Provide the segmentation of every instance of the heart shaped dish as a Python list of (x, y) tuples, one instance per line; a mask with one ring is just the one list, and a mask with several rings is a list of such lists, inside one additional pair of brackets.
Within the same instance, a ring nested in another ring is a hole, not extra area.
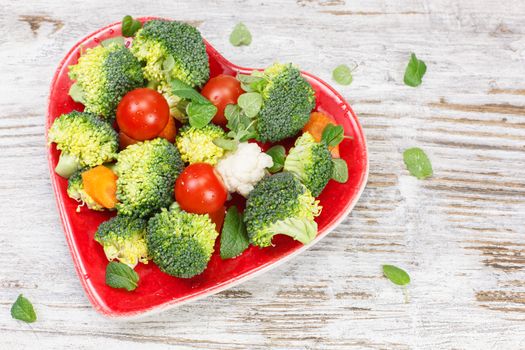
[[(102, 248), (93, 238), (100, 223), (115, 215), (114, 213), (92, 211), (85, 208), (77, 212), (78, 203), (67, 195), (67, 180), (57, 175), (54, 170), (59, 158), (59, 152), (53, 143), (48, 150), (50, 175), (65, 235), (77, 273), (91, 303), (103, 315), (111, 317), (129, 317), (165, 309), (214, 294), (250, 279), (271, 269), (301, 253), (323, 238), (346, 218), (358, 200), (366, 184), (368, 173), (368, 158), (364, 135), (356, 116), (347, 102), (332, 87), (309, 73), (301, 72), (314, 89), (316, 97), (316, 110), (330, 115), (342, 126), (347, 137), (340, 145), (340, 155), (348, 164), (349, 180), (343, 184), (331, 180), (318, 198), (323, 208), (321, 215), (316, 218), (319, 233), (311, 243), (304, 245), (287, 236), (279, 235), (274, 238), (273, 246), (262, 248), (251, 246), (238, 258), (222, 260), (219, 254), (218, 241), (207, 268), (202, 274), (186, 279), (173, 277), (164, 273), (153, 263), (138, 265), (135, 270), (140, 277), (139, 287), (132, 292), (107, 286), (105, 282), (107, 259)], [(94, 32), (77, 43), (67, 54), (56, 71), (51, 86), (46, 127), (47, 131), (58, 116), (76, 110), (82, 111), (84, 106), (73, 101), (67, 92), (73, 83), (68, 76), (68, 66), (76, 63), (82, 50), (98, 45), (101, 41), (121, 35), (121, 23), (117, 22)], [(209, 61), (211, 78), (220, 74), (234, 75), (238, 73), (249, 74), (253, 69), (236, 66), (227, 60), (209, 44), (205, 42)], [(140, 18), (143, 23), (153, 18)]]

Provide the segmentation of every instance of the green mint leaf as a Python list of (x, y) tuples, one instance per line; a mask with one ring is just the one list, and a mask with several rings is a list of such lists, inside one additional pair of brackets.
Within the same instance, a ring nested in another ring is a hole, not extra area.
[(409, 86), (413, 87), (417, 87), (422, 83), (422, 79), (426, 72), (427, 67), (425, 63), (421, 60), (417, 59), (416, 55), (412, 52), (410, 60), (406, 68), (404, 78), (404, 83)]
[(227, 151), (234, 151), (236, 150), (239, 142), (233, 139), (221, 138), (217, 138), (213, 140), (213, 143), (217, 146)]
[(36, 314), (33, 307), (32, 303), (26, 298), (21, 294), (20, 294), (17, 299), (14, 303), (11, 308), (11, 314), (12, 318), (26, 322), (31, 323), (36, 321)]
[(230, 43), (234, 46), (249, 45), (251, 44), (252, 38), (250, 31), (248, 29), (244, 23), (240, 22), (234, 27), (234, 28), (229, 38)]
[(213, 118), (217, 112), (217, 107), (210, 103), (209, 102), (205, 103), (200, 103), (193, 101), (187, 105), (186, 110), (189, 120), (189, 124), (193, 127), (199, 129), (207, 125)]
[(338, 66), (333, 70), (332, 75), (333, 80), (337, 82), (338, 84), (343, 85), (349, 85), (351, 84), (353, 80), (352, 71), (347, 65), (343, 64)]
[(322, 141), (323, 141), (330, 147), (334, 147), (338, 145), (344, 138), (344, 130), (342, 126), (338, 125), (328, 124), (323, 131), (322, 136)]
[(178, 79), (175, 78), (170, 80), (170, 84), (172, 89), (173, 94), (180, 97), (180, 98), (187, 99), (193, 102), (202, 103), (200, 104), (208, 103), (212, 103), (204, 97), (198, 92), (190, 86)]
[(267, 169), (271, 173), (275, 173), (279, 171), (283, 168), (285, 159), (286, 157), (286, 152), (285, 148), (281, 145), (275, 145), (266, 151), (266, 154), (270, 155), (272, 158), (273, 162), (273, 166)]
[(349, 175), (348, 174), (348, 167), (346, 161), (340, 158), (333, 158), (332, 161), (334, 165), (332, 176), (332, 179), (337, 182), (342, 183), (346, 183), (348, 179)]
[(228, 121), (226, 127), (231, 130), (228, 134), (228, 136), (240, 142), (243, 142), (256, 137), (257, 133), (255, 127), (255, 121), (250, 118), (248, 118), (238, 105), (228, 104), (225, 109), (225, 116)]
[(410, 174), (414, 176), (419, 179), (424, 179), (429, 177), (433, 175), (433, 171), (431, 163), (425, 152), (421, 148), (414, 147), (404, 151), (403, 156), (404, 162)]
[(112, 38), (110, 38), (102, 41), (101, 44), (104, 47), (108, 47), (112, 44), (117, 44), (123, 46), (125, 45), (125, 41), (124, 37), (120, 36)]
[(247, 117), (254, 118), (259, 112), (262, 106), (262, 101), (263, 103), (262, 97), (259, 93), (255, 92), (248, 92), (239, 96), (237, 103)]
[(227, 212), (222, 230), (220, 244), (220, 254), (222, 259), (227, 259), (237, 257), (249, 247), (249, 241), (245, 225), (243, 221), (243, 216), (238, 210), (236, 206), (231, 206)]
[(409, 284), (410, 282), (410, 277), (407, 272), (400, 268), (392, 265), (383, 265), (382, 267), (384, 276), (388, 278), (391, 282), (397, 285), (403, 286)]
[(84, 92), (78, 83), (79, 82), (75, 82), (70, 88), (69, 90), (69, 94), (72, 99), (76, 102), (80, 103), (85, 104)]
[(128, 15), (123, 17), (121, 31), (122, 31), (122, 35), (126, 37), (130, 37), (134, 36), (137, 31), (142, 27), (142, 23), (139, 21), (132, 18), (132, 17)]
[(106, 268), (106, 277), (105, 281), (107, 285), (113, 288), (122, 288), (128, 291), (133, 291), (137, 287), (139, 278), (138, 274), (131, 268), (128, 265), (118, 262), (111, 261)]
[[(252, 75), (238, 74), (236, 78), (241, 84), (241, 88), (246, 92), (248, 92), (261, 91), (256, 89), (256, 86), (258, 89), (258, 83), (264, 79), (261, 77), (256, 76)], [(252, 86), (253, 83), (253, 88)]]

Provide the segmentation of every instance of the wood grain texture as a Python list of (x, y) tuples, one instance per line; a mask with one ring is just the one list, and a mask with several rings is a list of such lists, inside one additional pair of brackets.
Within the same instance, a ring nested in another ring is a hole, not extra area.
[[(67, 1), (0, 1), (0, 70), (3, 82), (0, 86), (0, 241), (3, 251), (0, 257), (0, 349), (108, 348), (284, 349), (525, 349), (525, 2), (517, 0), (456, 1), (390, 0), (204, 1)], [(265, 66), (277, 60), (292, 61), (329, 82), (332, 68), (342, 63), (358, 64), (352, 86), (338, 88), (357, 112), (367, 137), (370, 156), (370, 182), (356, 208), (341, 226), (305, 254), (269, 273), (218, 295), (161, 314), (127, 322), (103, 319), (90, 307), (75, 273), (57, 214), (47, 169), (44, 129), (48, 89), (56, 64), (80, 37), (127, 14), (169, 16), (198, 25), (204, 36), (233, 62), (246, 66)], [(402, 162), (402, 150), (415, 145), (428, 151), (436, 175), (421, 182), (409, 176)], [(405, 303), (403, 292), (381, 276), (381, 264), (392, 263), (409, 270), (413, 282), (408, 288), (409, 303)], [(8, 310), (20, 292), (33, 301), (39, 320), (30, 326), (11, 319)], [(426, 62), (428, 69), (422, 85), (416, 89), (403, 85), (403, 73), (411, 51)], [(236, 21), (246, 22), (254, 37), (251, 47), (232, 48), (227, 38)]]

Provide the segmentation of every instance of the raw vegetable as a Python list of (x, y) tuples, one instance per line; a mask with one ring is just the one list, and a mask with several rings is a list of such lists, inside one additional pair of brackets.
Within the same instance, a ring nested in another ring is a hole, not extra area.
[(173, 143), (175, 142), (177, 129), (176, 124), (174, 118), (170, 116), (168, 120), (168, 122), (164, 128), (158, 135), (158, 137), (165, 138), (168, 142)]
[(36, 314), (33, 307), (32, 303), (26, 298), (21, 294), (20, 294), (17, 299), (13, 304), (11, 308), (11, 315), (13, 319), (17, 319), (28, 323), (32, 323), (36, 321)]
[(140, 141), (151, 139), (157, 137), (167, 125), (170, 117), (169, 105), (163, 96), (155, 90), (147, 88), (140, 88), (128, 92), (121, 100), (117, 108), (116, 119), (120, 130), (133, 139)]
[(187, 212), (199, 214), (210, 213), (214, 213), (222, 208), (227, 198), (227, 192), (223, 182), (212, 166), (206, 163), (195, 163), (184, 169), (177, 179), (175, 186), (175, 197), (181, 208)]
[(97, 203), (106, 208), (110, 209), (114, 208), (117, 202), (116, 195), (117, 183), (117, 178), (114, 172), (108, 168), (102, 165), (98, 166), (83, 172), (81, 175), (84, 192)]
[(235, 151), (228, 153), (224, 158), (220, 160), (216, 168), (220, 174), (229, 192), (237, 192), (246, 198), (254, 187), (267, 173), (266, 169), (273, 165), (272, 157), (263, 152), (257, 144), (253, 143), (240, 143)]
[(433, 176), (433, 171), (431, 163), (428, 157), (424, 151), (420, 148), (414, 147), (415, 148), (406, 149), (403, 154), (404, 162), (410, 174), (414, 176), (419, 179), (424, 179)]
[(332, 177), (333, 180), (340, 183), (346, 183), (348, 180), (349, 175), (348, 174), (348, 167), (346, 161), (340, 158), (334, 158), (336, 159), (332, 159), (332, 161), (334, 165)]
[(275, 173), (279, 171), (283, 168), (286, 156), (286, 152), (285, 148), (281, 145), (276, 145), (268, 149), (265, 153), (272, 157), (273, 164), (272, 166), (267, 168), (270, 173)]
[(90, 209), (99, 211), (104, 209), (104, 207), (98, 203), (89, 195), (88, 195), (84, 189), (82, 178), (82, 173), (86, 169), (80, 169), (73, 174), (69, 177), (68, 182), (67, 193), (69, 197), (81, 203), (77, 207), (77, 212), (81, 211), (80, 210), (81, 206), (86, 205)]
[(208, 214), (210, 218), (215, 225), (217, 232), (220, 232), (223, 226), (224, 221), (226, 213), (226, 208), (224, 205), (223, 207), (216, 211)]
[(220, 254), (222, 259), (227, 259), (237, 257), (249, 247), (249, 239), (246, 231), (246, 227), (243, 221), (243, 215), (238, 210), (236, 206), (231, 206), (228, 210), (221, 235), (220, 246)]
[(137, 31), (142, 27), (142, 23), (139, 21), (134, 19), (129, 15), (127, 15), (123, 17), (121, 29), (122, 35), (126, 37), (130, 37), (134, 36)]
[(144, 77), (142, 72), (142, 68), (139, 62), (125, 46), (113, 42), (112, 44), (105, 46), (100, 45), (93, 48), (89, 48), (79, 59), (76, 65), (69, 66), (69, 75), (72, 80), (77, 80), (71, 94), (77, 102), (84, 104), (86, 112), (92, 112), (105, 118), (110, 119), (114, 117), (116, 108), (120, 100), (127, 92), (144, 85)]
[(427, 67), (425, 63), (421, 60), (417, 59), (416, 55), (412, 52), (410, 60), (406, 68), (404, 78), (404, 83), (409, 86), (414, 87), (421, 85), (423, 76), (425, 75)]
[(334, 69), (332, 73), (332, 77), (334, 81), (335, 81), (341, 85), (349, 85), (351, 84), (353, 80), (352, 71), (347, 65), (343, 64), (341, 64)]
[(210, 79), (201, 90), (201, 94), (217, 107), (217, 112), (212, 121), (214, 123), (220, 125), (226, 125), (227, 121), (224, 114), (224, 110), (228, 104), (236, 104), (239, 97), (243, 92), (240, 85), (240, 82), (232, 76), (222, 74)]
[(118, 148), (118, 138), (117, 134), (110, 124), (90, 113), (73, 111), (73, 112), (59, 116), (53, 123), (48, 132), (48, 141), (56, 143), (58, 149), (62, 151), (60, 160), (56, 167), (60, 169), (65, 158), (71, 163), (69, 160), (72, 156), (77, 162), (76, 167), (73, 161), (73, 166), (68, 166), (68, 172), (60, 172), (61, 176), (66, 177), (71, 176), (79, 167), (93, 167), (103, 163), (112, 161), (116, 156)]
[(312, 135), (306, 132), (297, 139), (293, 148), (291, 148), (284, 164), (284, 170), (292, 173), (308, 188), (313, 196), (316, 197), (320, 194), (332, 177), (334, 165), (332, 161), (331, 155), (325, 142), (316, 142)]
[(279, 234), (285, 234), (304, 244), (311, 242), (317, 234), (317, 224), (313, 219), (320, 214), (322, 208), (310, 192), (295, 176), (288, 172), (283, 172), (266, 177), (258, 183), (248, 197), (244, 214), (244, 220), (251, 243), (258, 246), (263, 247), (271, 245), (273, 236)]
[(163, 209), (149, 220), (146, 236), (149, 254), (157, 266), (165, 273), (182, 278), (190, 278), (203, 272), (207, 266), (213, 252), (215, 240), (218, 234), (214, 225), (207, 214), (192, 214), (181, 210), (175, 202), (169, 210)]
[(257, 121), (256, 125), (257, 139), (263, 142), (275, 142), (296, 135), (307, 122), (310, 114), (315, 105), (315, 96), (312, 88), (305, 78), (301, 76), (299, 69), (290, 64), (281, 64), (277, 63), (264, 70), (264, 72), (254, 71), (251, 78), (255, 77), (249, 85), (250, 90), (260, 93), (263, 101), (262, 106), (256, 119)]
[(208, 58), (203, 40), (197, 29), (190, 25), (182, 22), (159, 20), (153, 20), (144, 24), (143, 28), (137, 32), (131, 49), (132, 53), (144, 64), (144, 74), (146, 79), (168, 89), (168, 83), (171, 79), (176, 78), (193, 87), (202, 85), (209, 79), (209, 69)]
[(392, 283), (402, 286), (409, 284), (410, 282), (410, 277), (407, 272), (400, 268), (392, 265), (382, 265), (383, 273)]
[(122, 150), (129, 146), (130, 145), (135, 144), (141, 142), (138, 140), (136, 140), (130, 137), (123, 132), (121, 131), (119, 131), (119, 149)]
[(191, 164), (204, 162), (213, 165), (217, 164), (218, 160), (224, 155), (224, 150), (220, 147), (214, 144), (213, 140), (226, 136), (225, 135), (224, 131), (218, 126), (210, 124), (204, 127), (199, 129), (186, 125), (181, 128), (176, 139), (176, 143), (181, 155), (183, 161)]
[(115, 170), (118, 177), (117, 182), (117, 198), (119, 202), (116, 207), (119, 214), (141, 217), (147, 217), (161, 208), (169, 206), (173, 200), (173, 191), (175, 180), (184, 167), (178, 149), (162, 137), (129, 146), (118, 154)]
[(101, 244), (108, 260), (117, 260), (133, 268), (140, 262), (144, 263), (148, 263), (148, 254), (145, 236), (147, 221), (148, 220), (126, 216), (118, 215), (111, 219), (100, 224), (96, 232), (94, 239)]
[[(335, 121), (329, 116), (323, 113), (319, 112), (313, 112), (310, 114), (310, 118), (306, 125), (302, 128), (303, 132), (308, 132), (314, 137), (315, 141), (320, 142), (322, 138), (323, 132), (328, 125), (337, 125)], [(329, 148), (333, 158), (340, 158), (339, 145), (331, 147), (329, 145)]]
[(106, 268), (106, 276), (105, 281), (107, 285), (113, 288), (120, 288), (125, 289), (128, 291), (132, 291), (136, 289), (138, 285), (139, 277), (137, 273), (131, 268), (125, 264), (118, 262), (111, 261), (113, 262), (109, 262)]
[(217, 107), (212, 104), (211, 102), (189, 85), (178, 79), (175, 78), (170, 80), (171, 94), (180, 99), (179, 104), (187, 103), (185, 110), (189, 123), (192, 127), (201, 128), (207, 125), (214, 117), (217, 112)]
[(234, 27), (234, 28), (229, 38), (230, 43), (234, 46), (250, 45), (252, 40), (252, 37), (250, 32), (244, 23), (240, 22)]

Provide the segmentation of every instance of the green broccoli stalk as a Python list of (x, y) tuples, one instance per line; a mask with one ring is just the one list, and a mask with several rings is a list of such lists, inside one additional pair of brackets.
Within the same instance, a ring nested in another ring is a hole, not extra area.
[(317, 236), (317, 224), (313, 219), (320, 214), (322, 208), (309, 191), (295, 176), (288, 172), (282, 172), (262, 179), (249, 194), (244, 213), (244, 219), (251, 244), (263, 247), (271, 245), (272, 237), (278, 234), (287, 235), (304, 244), (311, 242)]
[(116, 132), (109, 123), (90, 113), (74, 111), (73, 112), (59, 116), (53, 123), (48, 132), (48, 141), (56, 143), (58, 149), (62, 151), (59, 162), (55, 170), (60, 175), (66, 178), (70, 176), (78, 169), (84, 167), (93, 167), (115, 159), (118, 148), (118, 136)]
[(117, 198), (119, 203), (115, 206), (120, 215), (129, 215), (139, 217), (147, 217), (161, 208), (169, 206), (173, 200), (174, 183), (184, 166), (177, 148), (162, 137), (128, 146), (118, 154), (115, 169), (117, 176)]
[(89, 49), (80, 57), (76, 65), (69, 66), (69, 75), (72, 80), (77, 80), (70, 91), (70, 95), (78, 102), (84, 103), (86, 111), (91, 112), (109, 119), (113, 118), (115, 114), (116, 108), (122, 97), (128, 92), (136, 88), (144, 86), (144, 79), (141, 64), (125, 46), (116, 43), (112, 43), (107, 46), (100, 45)]
[(314, 197), (317, 197), (323, 190), (332, 176), (334, 166), (332, 160), (331, 154), (325, 142), (316, 142), (310, 133), (306, 132), (296, 140), (295, 145), (289, 152), (284, 164), (284, 171), (288, 171), (297, 176), (302, 183), (308, 188)]
[(216, 165), (218, 161), (224, 154), (224, 149), (217, 146), (212, 142), (217, 138), (224, 137), (225, 133), (221, 127), (211, 124), (209, 124), (199, 129), (186, 125), (181, 128), (177, 136), (176, 141), (177, 146), (181, 154), (182, 160), (191, 164), (202, 162), (208, 163), (212, 165)]
[(181, 210), (176, 203), (168, 210), (164, 209), (149, 220), (148, 225), (146, 239), (149, 252), (152, 259), (159, 267), (164, 272), (170, 275), (182, 278), (190, 278), (199, 274), (205, 270), (214, 250), (214, 244), (218, 234), (216, 230), (215, 225), (207, 214), (202, 215), (189, 213)]
[(105, 208), (99, 204), (87, 194), (84, 190), (82, 178), (82, 174), (86, 169), (80, 169), (73, 174), (69, 177), (68, 182), (67, 193), (69, 197), (81, 203), (77, 207), (76, 211), (79, 212), (81, 206), (86, 205), (90, 209), (98, 211), (104, 210)]
[(243, 84), (244, 88), (250, 91), (255, 91), (261, 94), (263, 102), (260, 110), (256, 119), (256, 126), (257, 140), (264, 142), (276, 142), (296, 135), (309, 120), (309, 114), (315, 106), (315, 97), (314, 90), (308, 82), (301, 74), (300, 70), (291, 64), (282, 64), (276, 63), (261, 72), (255, 70), (249, 78), (250, 82), (249, 85)]
[(144, 24), (143, 28), (137, 32), (132, 46), (131, 51), (141, 62), (145, 63), (144, 72), (146, 79), (168, 89), (170, 79), (176, 78), (193, 87), (202, 85), (209, 79), (209, 64), (204, 42), (198, 30), (189, 24), (173, 21), (153, 20)]
[(146, 264), (148, 261), (148, 252), (145, 237), (147, 222), (145, 219), (135, 218), (119, 215), (100, 224), (96, 232), (94, 239), (102, 245), (106, 256), (109, 261), (117, 260), (133, 268), (140, 262)]

